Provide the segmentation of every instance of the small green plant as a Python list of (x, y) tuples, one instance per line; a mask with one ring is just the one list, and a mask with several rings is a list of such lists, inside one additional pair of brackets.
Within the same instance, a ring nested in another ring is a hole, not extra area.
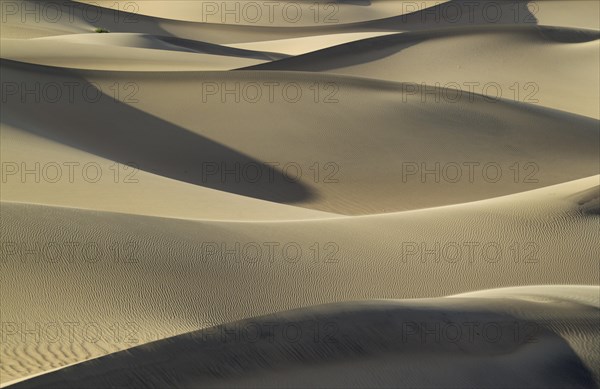
[(109, 33), (110, 31), (106, 29), (98, 27), (94, 31), (97, 33)]

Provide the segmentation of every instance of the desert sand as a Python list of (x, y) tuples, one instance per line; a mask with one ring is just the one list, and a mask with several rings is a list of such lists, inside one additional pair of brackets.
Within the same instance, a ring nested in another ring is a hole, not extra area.
[(600, 383), (600, 5), (592, 1), (481, 2), (372, 0), (275, 2), (272, 9), (255, 2), (231, 2), (229, 11), (213, 1), (43, 1), (2, 1), (0, 56), (3, 101), (0, 128), (1, 299), (0, 386), (19, 388), (377, 387), (432, 388), (596, 388)]

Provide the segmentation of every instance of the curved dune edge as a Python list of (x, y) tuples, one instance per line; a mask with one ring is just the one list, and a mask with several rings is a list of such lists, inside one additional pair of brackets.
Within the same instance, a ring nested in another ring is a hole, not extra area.
[[(141, 46), (141, 42), (131, 42), (135, 37), (123, 37), (121, 45), (98, 42), (94, 44), (86, 43), (82, 36), (78, 35), (74, 40), (53, 37), (32, 39), (24, 42), (16, 39), (3, 39), (2, 44), (2, 58), (17, 60), (32, 63), (75, 69), (83, 69), (125, 71), (198, 71), (206, 70), (223, 71), (263, 63), (269, 59), (250, 58), (254, 54), (247, 54), (234, 56), (235, 49), (231, 49), (231, 54), (224, 48), (219, 50), (223, 55), (198, 52), (168, 44), (153, 36), (148, 43), (149, 47), (141, 47), (129, 46), (135, 43)], [(56, 44), (63, 50), (62, 55), (56, 56)]]
[[(47, 207), (60, 209), (102, 212), (109, 214), (127, 215), (186, 221), (228, 223), (297, 223), (314, 221), (391, 218), (401, 215), (408, 215), (433, 212), (437, 210), (441, 212), (469, 208), (479, 209), (490, 207), (505, 207), (511, 204), (532, 203), (543, 200), (546, 207), (551, 204), (554, 212), (558, 211), (575, 215), (586, 216), (594, 216), (600, 214), (600, 174), (565, 183), (487, 199), (406, 211), (360, 215), (345, 215), (316, 211), (304, 208), (259, 201), (240, 196), (233, 196), (227, 200), (227, 194), (219, 191), (213, 191), (213, 199), (235, 201), (239, 204), (258, 211), (245, 218), (227, 218), (226, 214), (216, 214), (211, 217), (191, 217), (169, 216), (159, 213), (153, 214), (122, 211), (109, 211), (101, 209), (72, 206), (66, 206), (25, 201), (2, 200), (0, 203), (9, 206), (14, 205)], [(265, 212), (277, 213), (277, 218), (270, 219), (263, 217)], [(545, 207), (533, 211), (538, 212)]]
[[(600, 328), (596, 326), (600, 308), (597, 297), (593, 304), (581, 304), (600, 292), (597, 286), (554, 286), (546, 285), (481, 291), (451, 298), (408, 300), (377, 300), (320, 305), (243, 320), (160, 340), (68, 367), (14, 384), (10, 388), (88, 388), (129, 386), (186, 388), (213, 387), (363, 387), (368, 386), (409, 388), (426, 383), (428, 387), (496, 388), (500, 386), (526, 388), (562, 388), (595, 387), (598, 374)], [(525, 301), (523, 297), (537, 295), (541, 301)], [(553, 368), (557, 363), (569, 367), (558, 370)]]
[[(39, 183), (37, 192), (13, 178), (2, 187), (4, 200), (43, 203), (43, 194), (49, 205), (74, 205), (89, 209), (102, 202), (101, 210), (122, 211), (129, 202), (118, 193), (124, 190), (147, 190), (168, 216), (184, 214), (175, 201), (159, 194), (176, 185), (161, 178), (178, 181), (177, 190), (185, 198), (208, 189), (336, 214), (353, 215), (386, 213), (473, 201), (524, 191), (598, 174), (598, 121), (564, 112), (503, 100), (490, 102), (480, 95), (471, 94), (456, 102), (423, 102), (418, 89), (407, 94), (406, 84), (338, 75), (275, 71), (189, 72), (178, 73), (77, 71), (2, 60), (3, 78), (8, 82), (76, 83), (80, 89), (93, 83), (104, 92), (98, 101), (91, 103), (78, 94), (74, 103), (65, 98), (55, 103), (43, 101), (36, 105), (36, 116), (28, 115), (28, 105), (18, 93), (8, 96), (3, 115), (3, 136), (11, 141), (11, 147), (3, 146), (2, 159), (15, 162), (98, 161), (109, 175), (111, 163), (135, 164), (140, 172), (137, 185), (116, 185), (108, 178), (97, 185), (107, 189), (107, 197), (99, 198), (92, 185), (73, 185), (65, 180), (55, 184)], [(271, 102), (266, 93), (255, 103), (208, 93), (207, 85), (216, 89), (251, 83), (281, 85)], [(225, 171), (259, 166), (260, 182), (223, 175)], [(304, 91), (300, 101), (292, 102), (283, 97), (283, 87), (292, 84)], [(206, 216), (194, 201), (192, 217), (214, 218), (211, 208)], [(135, 102), (127, 102), (128, 85), (136, 85)], [(285, 179), (284, 166), (299, 174), (300, 179)], [(121, 99), (113, 99), (115, 85), (120, 86)], [(107, 204), (109, 195), (116, 200), (111, 210)], [(142, 204), (135, 203), (136, 213), (144, 213)], [(468, 162), (476, 161), (471, 179)], [(156, 153), (156, 144), (164, 145), (165, 152)], [(86, 196), (67, 190), (77, 186)], [(63, 187), (64, 197), (57, 196), (56, 187)], [(198, 193), (198, 204), (205, 203), (203, 193)], [(439, 172), (425, 177), (425, 169)], [(212, 163), (213, 175), (205, 173)], [(321, 93), (314, 96), (315, 84)]]
[[(499, 97), (523, 104), (542, 106), (587, 116), (596, 119), (600, 118), (600, 93), (596, 87), (600, 82), (600, 77), (596, 74), (600, 66), (599, 31), (541, 26), (492, 26), (455, 27), (442, 30), (414, 31), (363, 39), (295, 56), (254, 65), (243, 69), (290, 71), (304, 71), (355, 76), (392, 81), (450, 88), (464, 93), (470, 90), (494, 98)], [(277, 46), (258, 46), (266, 50)], [(555, 71), (560, 71), (562, 76), (557, 79)], [(554, 64), (551, 68), (544, 65), (550, 62)], [(439, 103), (444, 99), (438, 97), (435, 101)]]
[[(2, 378), (8, 381), (198, 329), (295, 308), (352, 300), (424, 298), (489, 288), (543, 284), (600, 284), (598, 274), (597, 215), (584, 206), (591, 190), (597, 190), (599, 175), (590, 178), (510, 196), (459, 205), (382, 215), (279, 222), (193, 221), (2, 202), (3, 248), (6, 260), (0, 263), (0, 286), (3, 299), (3, 321), (17, 325), (2, 348)], [(19, 336), (23, 322), (27, 329), (58, 323), (63, 335), (57, 343), (46, 331), (38, 343), (33, 336)], [(280, 248), (271, 252), (264, 249), (267, 242), (293, 243), (304, 253), (291, 261)], [(460, 246), (460, 257), (422, 255), (419, 248), (451, 247)], [(261, 246), (261, 256), (246, 254), (233, 257), (224, 250), (234, 251), (239, 247)], [(105, 336), (91, 343), (81, 330), (90, 323)], [(65, 335), (65, 322), (81, 322), (71, 343)], [(502, 255), (485, 254), (483, 246), (500, 248)], [(114, 339), (115, 327), (124, 332), (119, 340)], [(76, 244), (74, 253), (66, 249), (68, 241)], [(58, 250), (65, 255), (56, 259), (53, 250)], [(464, 247), (478, 245), (473, 254)], [(69, 302), (56, 304), (58, 298), (66, 298)], [(133, 324), (135, 337), (130, 338)]]
[[(580, 28), (599, 28), (598, 17), (600, 9), (599, 4), (591, 4), (586, 0), (579, 0), (556, 1), (524, 2), (529, 10), (530, 15), (526, 14), (525, 7), (521, 8), (521, 14), (516, 14), (525, 20), (535, 20), (542, 25), (551, 25)], [(337, 4), (338, 8), (334, 15), (338, 23), (350, 23), (370, 21), (403, 14), (425, 12), (430, 8), (443, 8), (446, 1), (439, 0), (414, 2), (383, 0), (355, 0), (347, 1), (325, 0), (321, 2), (324, 12), (326, 4)], [(180, 20), (219, 23), (225, 18), (225, 22), (235, 22), (235, 14), (227, 16), (218, 8), (211, 10), (201, 3), (210, 3), (210, 1), (197, 1), (193, 2), (168, 0), (163, 2), (157, 1), (140, 3), (136, 13), (151, 16)], [(238, 13), (239, 22), (249, 25), (260, 25), (261, 20), (265, 26), (274, 26), (275, 19), (271, 20), (265, 17), (255, 21), (250, 17), (242, 18), (243, 14)], [(122, 10), (124, 4), (110, 0), (97, 0), (91, 2), (93, 4)], [(312, 17), (309, 23), (302, 25), (310, 26), (315, 24), (315, 11), (303, 9), (304, 14)], [(324, 22), (327, 15), (318, 15), (316, 22)], [(564, 12), (564, 7), (567, 3), (570, 12)], [(456, 7), (451, 2), (444, 7)], [(91, 1), (80, 0), (81, 3), (90, 3)], [(308, 4), (314, 5), (317, 1)], [(308, 18), (303, 18), (306, 23)]]
[[(208, 0), (196, 0), (192, 2), (184, 0), (174, 0), (160, 1), (155, 0), (137, 3), (135, 8), (130, 6), (129, 9), (141, 15), (173, 20), (230, 25), (241, 25), (270, 27), (310, 27), (321, 24), (347, 24), (372, 21), (408, 13), (415, 9), (423, 10), (448, 0), (428, 0), (420, 2), (417, 6), (408, 7), (400, 0), (321, 0), (294, 3), (293, 7), (289, 7), (286, 15), (282, 4), (273, 4), (271, 9), (258, 3), (258, 6), (249, 7), (242, 2), (237, 7), (230, 5), (228, 9), (220, 3)], [(120, 2), (104, 0), (95, 1), (77, 0), (81, 3), (122, 10), (126, 2)], [(225, 10), (231, 11), (228, 15)]]
[[(19, 37), (17, 38), (92, 32), (99, 26), (113, 32), (142, 32), (160, 35), (168, 35), (217, 43), (238, 43), (321, 35), (344, 32), (408, 31), (490, 24), (490, 19), (484, 16), (489, 3), (493, 3), (494, 7), (500, 7), (500, 18), (493, 24), (518, 25), (551, 25), (578, 28), (591, 28), (598, 29), (598, 13), (590, 12), (589, 5), (584, 1), (571, 1), (566, 3), (573, 12), (567, 24), (561, 23), (565, 13), (558, 7), (546, 7), (548, 3), (565, 3), (563, 2), (535, 2), (532, 9), (526, 1), (500, 3), (489, 0), (475, 3), (475, 8), (471, 11), (465, 8), (459, 10), (460, 18), (440, 18), (440, 15), (452, 15), (456, 13), (457, 2), (435, 2), (433, 7), (427, 6), (426, 2), (419, 2), (416, 10), (403, 14), (402, 10), (390, 13), (390, 18), (347, 23), (344, 19), (333, 23), (325, 23), (323, 19), (318, 23), (300, 27), (295, 23), (286, 23), (281, 26), (275, 26), (271, 23), (267, 26), (255, 25), (202, 23), (182, 21), (141, 15), (127, 8), (116, 10), (87, 5), (93, 15), (100, 14), (100, 19), (92, 23), (82, 14), (86, 8), (74, 1), (61, 1), (57, 3), (67, 17), (58, 21), (37, 23), (21, 22), (18, 13), (16, 18), (10, 13), (3, 27), (3, 34), (5, 38)], [(349, 6), (364, 15), (364, 10), (373, 8), (362, 6)], [(541, 18), (536, 17), (541, 14), (541, 9), (545, 15)], [(74, 11), (74, 18), (70, 17), (72, 8)], [(166, 8), (163, 13), (169, 14)], [(386, 4), (378, 2), (374, 4)]]

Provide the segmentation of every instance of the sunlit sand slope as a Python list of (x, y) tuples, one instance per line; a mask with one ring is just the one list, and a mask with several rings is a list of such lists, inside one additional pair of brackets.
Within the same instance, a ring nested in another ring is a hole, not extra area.
[[(597, 237), (599, 176), (594, 177), (515, 195), (461, 205), (393, 214), (296, 222), (242, 222), (190, 221), (2, 202), (3, 261), (0, 276), (3, 300), (3, 321), (15, 323), (2, 349), (2, 376), (6, 381), (181, 333), (254, 316), (321, 303), (380, 298), (408, 298), (442, 296), (488, 288), (538, 284), (599, 284)], [(21, 333), (39, 324), (39, 338)], [(72, 333), (67, 331), (70, 322), (81, 323)], [(83, 330), (100, 331), (98, 340)], [(59, 338), (50, 323), (58, 323)]]

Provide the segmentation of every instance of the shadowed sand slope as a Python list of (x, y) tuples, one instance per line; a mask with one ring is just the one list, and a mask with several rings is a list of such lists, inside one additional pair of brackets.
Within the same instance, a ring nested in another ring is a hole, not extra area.
[[(0, 137), (0, 152), (5, 174), (0, 190), (1, 199), (38, 204), (57, 205), (76, 208), (188, 219), (229, 220), (301, 220), (337, 216), (333, 214), (256, 199), (171, 179), (151, 172), (141, 171), (137, 167), (119, 163), (13, 127), (2, 123)], [(21, 176), (28, 169), (37, 173)]]
[(418, 85), (440, 86), (456, 90), (442, 96), (436, 95), (433, 91), (428, 94), (418, 93), (416, 86), (406, 92), (418, 94), (425, 100), (434, 101), (460, 101), (461, 95), (469, 91), (487, 95), (492, 99), (501, 98), (524, 103), (539, 105), (592, 117), (599, 118), (600, 93), (597, 87), (600, 83), (598, 74), (600, 53), (598, 42), (600, 32), (593, 30), (580, 30), (544, 27), (485, 26), (478, 28), (467, 28), (395, 34), (361, 40), (282, 60), (254, 66), (252, 69), (327, 72), (411, 83)]
[[(4, 257), (0, 279), (3, 301), (3, 321), (16, 324), (2, 349), (2, 376), (6, 381), (196, 329), (274, 312), (330, 302), (385, 298), (415, 298), (447, 295), (494, 287), (541, 284), (600, 284), (598, 273), (597, 217), (598, 199), (589, 200), (591, 190), (598, 190), (598, 176), (565, 184), (494, 199), (460, 205), (393, 214), (296, 222), (219, 222), (187, 221), (2, 202)], [(23, 328), (33, 328), (39, 322), (41, 337), (19, 336)], [(101, 338), (88, 338), (83, 325), (93, 326)], [(81, 322), (69, 338), (65, 323)], [(57, 323), (62, 334), (56, 338), (54, 327), (47, 329), (48, 323)], [(126, 333), (114, 334), (115, 328)]]
[[(324, 305), (248, 319), (169, 338), (59, 370), (13, 386), (17, 388), (167, 387), (178, 388), (221, 387), (368, 387), (494, 388), (507, 387), (532, 388), (595, 388), (592, 369), (597, 369), (600, 333), (597, 323), (599, 318), (598, 287), (537, 286), (511, 289), (505, 296), (503, 289), (475, 293), (462, 297), (399, 301), (382, 300)], [(558, 360), (563, 368), (555, 369)]]
[[(124, 71), (125, 70), (151, 71), (228, 70), (289, 57), (284, 54), (248, 50), (175, 37), (135, 33), (122, 33), (96, 34), (82, 33), (76, 34), (44, 37), (32, 39), (4, 39), (1, 51), (2, 58), (68, 68)], [(60, 46), (60, 54), (55, 50)]]
[(148, 49), (191, 52), (204, 53), (218, 55), (236, 57), (245, 57), (266, 60), (271, 60), (284, 58), (288, 55), (277, 55), (277, 53), (257, 52), (247, 50), (231, 48), (226, 46), (191, 40), (184, 39), (173, 37), (159, 36), (136, 33), (112, 33), (108, 34), (76, 34), (51, 37), (38, 38), (30, 41), (42, 42), (47, 44), (76, 43), (87, 45), (94, 45), (144, 48)]
[[(537, 188), (597, 174), (599, 128), (597, 120), (508, 101), (489, 101), (480, 95), (465, 94), (460, 101), (423, 102), (419, 93), (408, 93), (405, 84), (330, 75), (292, 72), (179, 72), (171, 73), (78, 71), (3, 61), (3, 79), (16, 86), (6, 99), (2, 123), (122, 164), (134, 164), (140, 170), (192, 184), (255, 198), (347, 215), (390, 212), (478, 200)], [(34, 88), (36, 83), (78, 86), (73, 101), (66, 95), (57, 100), (39, 99), (34, 116), (27, 113), (31, 98), (23, 95), (25, 88)], [(28, 187), (13, 176), (4, 190), (6, 200), (16, 200)], [(19, 164), (25, 161), (35, 162), (35, 154), (15, 154), (8, 149), (2, 158)], [(90, 98), (83, 94), (91, 84), (95, 94)], [(35, 192), (27, 195), (30, 202), (34, 200)]]

